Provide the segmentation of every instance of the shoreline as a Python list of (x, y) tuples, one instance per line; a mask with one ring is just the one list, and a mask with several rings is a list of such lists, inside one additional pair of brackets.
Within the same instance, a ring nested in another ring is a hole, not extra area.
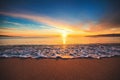
[(46, 59), (57, 60), (70, 60), (74, 59), (72, 60), (77, 59), (89, 59), (87, 60), (91, 59), (94, 59), (99, 60), (113, 58), (120, 58), (120, 55), (114, 55), (116, 56), (109, 57), (105, 57), (97, 58), (87, 57), (83, 57), (69, 58), (60, 58), (62, 57), (52, 58), (42, 57), (38, 58), (26, 57), (27, 58), (21, 57), (0, 57), (0, 61), (2, 59), (21, 59), (19, 60), (24, 59), (22, 60), (27, 59), (33, 59), (40, 60), (44, 59), (42, 60)]

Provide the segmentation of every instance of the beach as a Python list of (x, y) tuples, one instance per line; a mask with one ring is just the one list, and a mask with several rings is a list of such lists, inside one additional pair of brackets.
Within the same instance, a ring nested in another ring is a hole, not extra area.
[(0, 80), (120, 80), (120, 70), (119, 72), (120, 64), (120, 57), (111, 57), (111, 58), (93, 59), (89, 58), (71, 59), (35, 59), (29, 58), (25, 59), (17, 58), (1, 58), (0, 61)]
[(0, 80), (120, 80), (120, 8), (120, 0), (1, 0), (0, 3)]

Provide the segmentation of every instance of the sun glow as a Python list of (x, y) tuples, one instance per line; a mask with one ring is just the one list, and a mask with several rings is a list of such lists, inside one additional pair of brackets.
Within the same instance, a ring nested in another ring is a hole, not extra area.
[(60, 33), (62, 38), (62, 43), (65, 44), (66, 44), (66, 40), (68, 35), (68, 31), (64, 30), (59, 30)]
[(64, 44), (66, 44), (66, 39), (68, 34), (65, 30), (62, 34), (63, 45)]

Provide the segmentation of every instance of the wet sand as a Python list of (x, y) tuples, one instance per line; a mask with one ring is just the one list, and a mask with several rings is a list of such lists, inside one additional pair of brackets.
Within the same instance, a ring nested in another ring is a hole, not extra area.
[(120, 57), (113, 57), (111, 58), (106, 58), (98, 60), (99, 59), (70, 59), (66, 60), (60, 59), (57, 60), (53, 59), (22, 59), (16, 58), (0, 59), (0, 80), (120, 80)]

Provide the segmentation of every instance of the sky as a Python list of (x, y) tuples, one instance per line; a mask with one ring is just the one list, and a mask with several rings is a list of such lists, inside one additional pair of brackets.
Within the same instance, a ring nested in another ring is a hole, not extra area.
[(65, 34), (62, 36), (66, 36), (67, 34), (75, 36), (80, 36), (104, 34), (119, 34), (120, 32), (120, 9), (119, 11), (120, 5), (120, 1), (118, 0), (1, 0), (0, 3), (0, 33), (1, 35), (18, 36), (30, 36), (34, 37), (43, 36), (57, 36), (63, 34)]

